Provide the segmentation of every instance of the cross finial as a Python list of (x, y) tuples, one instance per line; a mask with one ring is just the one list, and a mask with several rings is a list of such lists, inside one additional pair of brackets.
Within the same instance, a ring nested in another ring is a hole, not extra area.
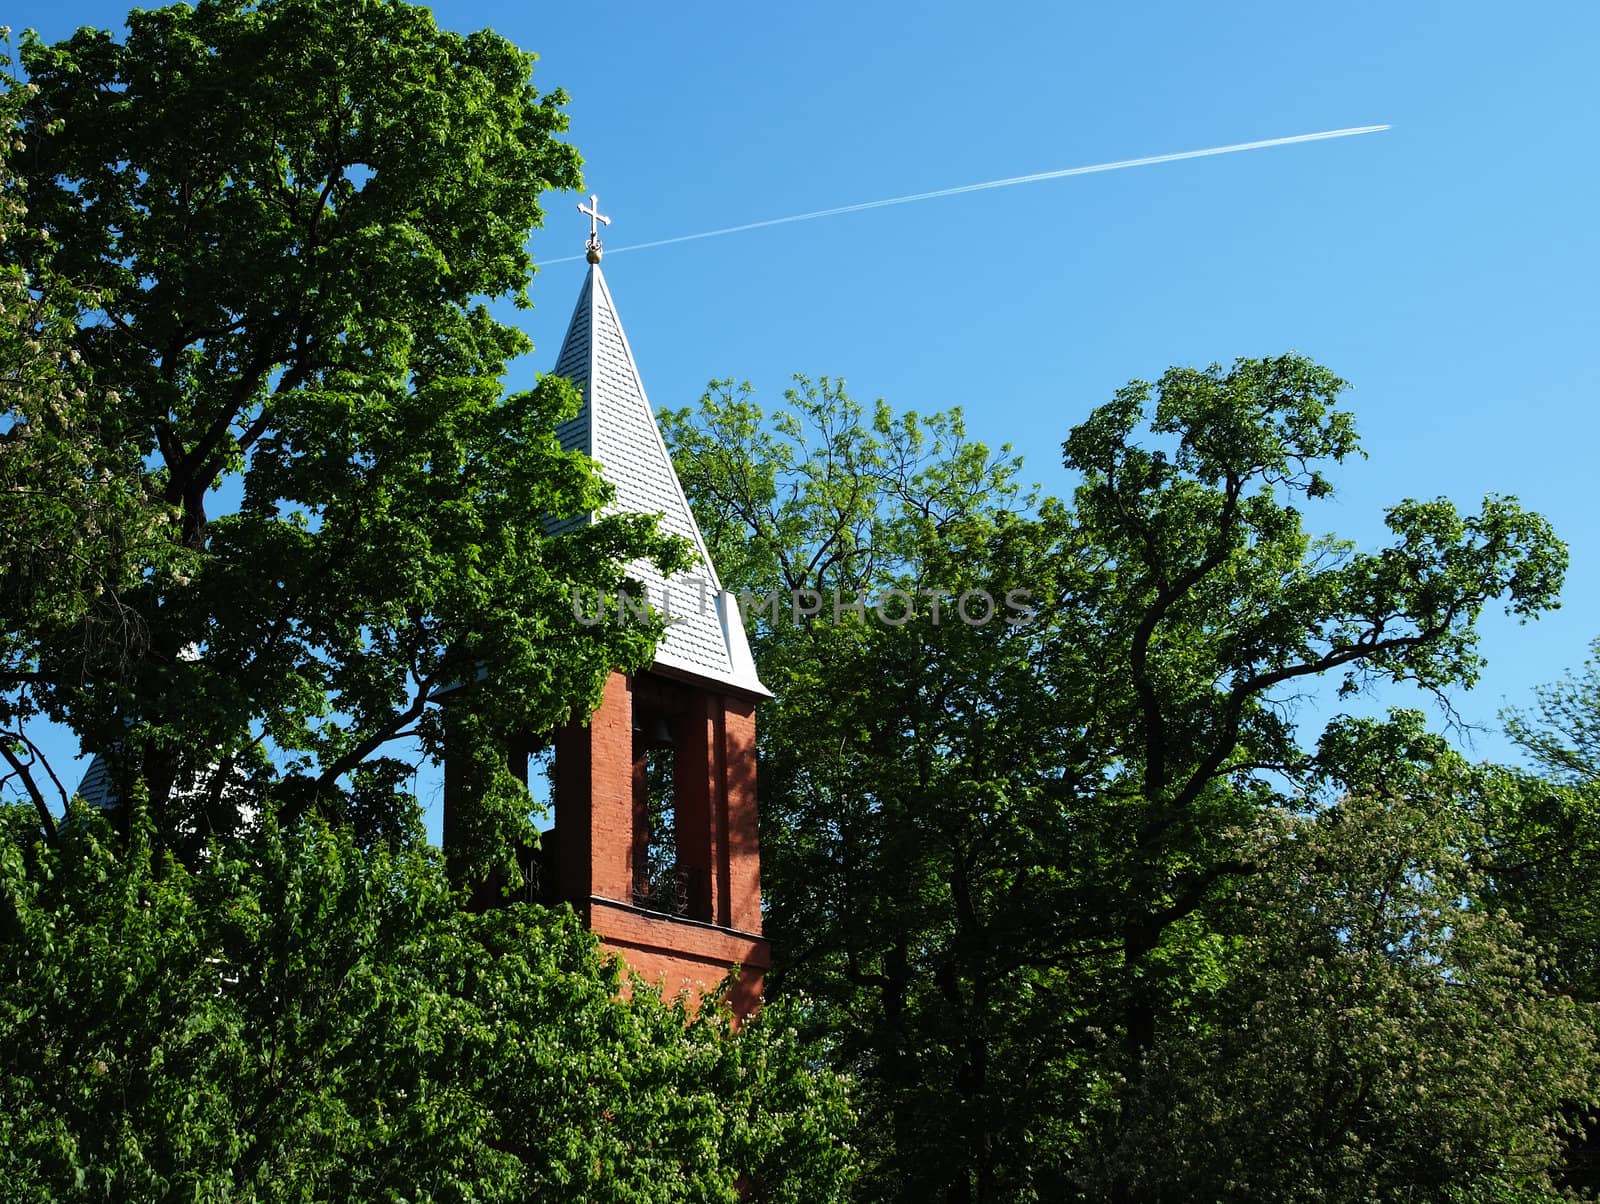
[(602, 252), (602, 245), (599, 236), (599, 225), (603, 224), (609, 226), (611, 218), (600, 213), (596, 194), (591, 194), (588, 206), (579, 201), (577, 209), (590, 218), (591, 227), (586, 246), (586, 259), (591, 264), (599, 264)]

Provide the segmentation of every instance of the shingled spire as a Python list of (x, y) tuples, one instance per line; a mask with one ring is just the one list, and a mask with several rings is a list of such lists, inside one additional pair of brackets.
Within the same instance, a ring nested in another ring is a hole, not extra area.
[[(689, 540), (694, 550), (694, 565), (667, 581), (648, 561), (630, 563), (627, 572), (643, 586), (650, 602), (672, 620), (656, 651), (655, 669), (761, 697), (771, 696), (758, 679), (734, 594), (723, 589), (664, 443), (599, 263), (598, 239), (591, 234), (590, 265), (553, 372), (576, 383), (584, 399), (577, 415), (557, 428), (562, 447), (591, 455), (617, 494), (608, 512), (659, 515), (661, 529)], [(557, 531), (594, 518), (584, 514), (558, 524)]]

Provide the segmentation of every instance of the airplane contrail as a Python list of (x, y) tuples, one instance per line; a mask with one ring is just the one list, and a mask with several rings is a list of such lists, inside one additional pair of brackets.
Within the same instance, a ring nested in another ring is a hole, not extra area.
[[(1367, 134), (1390, 130), (1389, 123), (1323, 131), (1054, 170), (839, 206), (800, 214), (757, 221), (701, 232), (606, 249), (612, 255), (717, 237), (764, 228), (968, 193), (1090, 174)], [(550, 265), (581, 260), (583, 255), (571, 255), (541, 261)]]

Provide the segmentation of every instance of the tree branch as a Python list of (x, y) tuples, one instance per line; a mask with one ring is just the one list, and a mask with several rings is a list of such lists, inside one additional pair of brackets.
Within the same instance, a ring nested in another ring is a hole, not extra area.
[(32, 743), (18, 733), (8, 733), (5, 738), (0, 738), (0, 755), (11, 767), (15, 776), (21, 781), (36, 809), (48, 843), (54, 845), (58, 843), (58, 833), (55, 821), (31, 772), (28, 764), (19, 758), (9, 742), (13, 738), (20, 738), (32, 748)]

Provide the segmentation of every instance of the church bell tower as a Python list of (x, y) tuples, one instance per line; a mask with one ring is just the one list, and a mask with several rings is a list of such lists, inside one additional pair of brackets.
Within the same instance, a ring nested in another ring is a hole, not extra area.
[[(581, 390), (582, 409), (557, 430), (563, 447), (590, 455), (616, 492), (611, 511), (660, 515), (660, 527), (691, 542), (696, 564), (667, 581), (645, 561), (627, 567), (652, 600), (671, 598), (673, 617), (646, 672), (611, 674), (596, 712), (553, 733), (555, 829), (532, 865), (541, 901), (571, 903), (605, 947), (670, 997), (686, 989), (696, 997), (717, 986), (735, 965), (741, 970), (728, 1002), (738, 1016), (748, 1015), (758, 1006), (770, 949), (762, 936), (756, 794), (755, 705), (770, 695), (757, 677), (736, 600), (721, 584), (667, 452), (602, 271), (598, 224), (609, 222), (593, 199), (578, 208), (591, 218), (587, 271), (554, 371)], [(554, 526), (557, 531), (594, 519), (581, 514)], [(450, 832), (452, 799), (447, 773), (446, 832)]]

